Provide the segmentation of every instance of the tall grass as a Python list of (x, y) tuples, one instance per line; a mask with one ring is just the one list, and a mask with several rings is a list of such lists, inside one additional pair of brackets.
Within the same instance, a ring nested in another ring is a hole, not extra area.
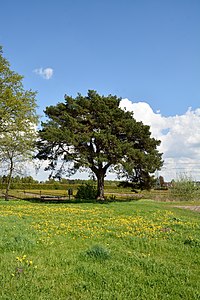
[(165, 203), (155, 203), (151, 201), (143, 201), (123, 203), (112, 203), (108, 205), (94, 204), (36, 204), (20, 201), (0, 201), (0, 210), (1, 233), (0, 238), (0, 299), (22, 299), (27, 300), (46, 299), (103, 299), (107, 300), (112, 299), (160, 299), (200, 299), (200, 284), (198, 278), (200, 278), (200, 241), (199, 236), (200, 222), (198, 213), (179, 209)]

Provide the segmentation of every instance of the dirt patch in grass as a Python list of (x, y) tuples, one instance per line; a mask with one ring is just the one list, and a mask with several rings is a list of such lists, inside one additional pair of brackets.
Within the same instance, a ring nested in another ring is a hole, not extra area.
[(174, 207), (186, 209), (191, 209), (189, 210), (200, 212), (200, 206), (176, 206)]

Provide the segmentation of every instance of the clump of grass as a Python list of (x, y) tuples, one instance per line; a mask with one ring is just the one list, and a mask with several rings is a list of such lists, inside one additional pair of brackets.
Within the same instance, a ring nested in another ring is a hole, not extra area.
[(192, 247), (200, 247), (200, 240), (196, 239), (192, 237), (188, 237), (184, 242), (185, 245), (188, 245)]
[(86, 256), (92, 258), (100, 260), (104, 260), (109, 259), (111, 255), (110, 256), (110, 251), (106, 248), (103, 246), (99, 245), (95, 245), (93, 246), (86, 251)]

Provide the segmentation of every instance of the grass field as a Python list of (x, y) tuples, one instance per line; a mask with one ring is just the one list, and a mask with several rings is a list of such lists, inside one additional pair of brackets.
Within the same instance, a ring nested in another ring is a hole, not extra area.
[(1, 226), (0, 243), (0, 299), (5, 300), (19, 299), (24, 300), (79, 299), (132, 300), (137, 299), (141, 300), (168, 299), (172, 300), (181, 299), (200, 299), (200, 217), (199, 213), (174, 207), (175, 203), (164, 203), (145, 200), (124, 203), (96, 204), (91, 203), (75, 204), (58, 204), (32, 203), (24, 201), (12, 201), (6, 202), (2, 200), (0, 204), (0, 222)]

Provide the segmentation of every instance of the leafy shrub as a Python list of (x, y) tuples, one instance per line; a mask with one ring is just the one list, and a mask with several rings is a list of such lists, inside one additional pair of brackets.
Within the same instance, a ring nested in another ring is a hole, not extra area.
[(195, 182), (193, 181), (191, 177), (189, 177), (186, 175), (182, 175), (178, 180), (173, 182), (173, 185), (171, 189), (170, 190), (171, 197), (180, 200), (185, 200), (183, 201), (192, 200), (198, 197), (200, 193), (199, 194), (199, 189)]
[(85, 183), (87, 184), (82, 185), (78, 187), (76, 196), (75, 197), (76, 199), (85, 200), (92, 200), (96, 199), (97, 194), (97, 190), (96, 189), (93, 185), (89, 184)]

